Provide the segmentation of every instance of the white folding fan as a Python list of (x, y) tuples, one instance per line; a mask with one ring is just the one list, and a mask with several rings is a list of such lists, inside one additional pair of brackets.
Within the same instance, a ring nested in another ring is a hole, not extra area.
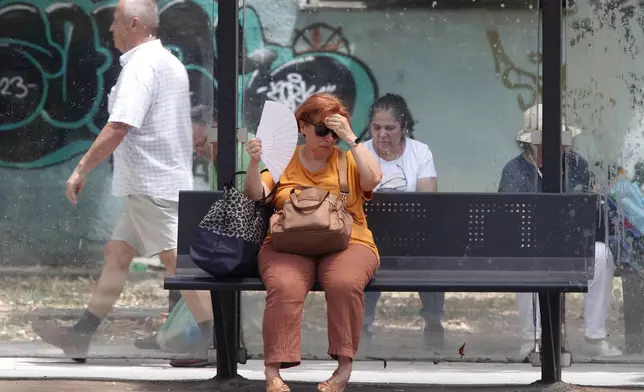
[(270, 172), (275, 183), (277, 183), (281, 175), (290, 161), (297, 146), (298, 134), (297, 122), (293, 113), (289, 107), (280, 103), (273, 101), (266, 101), (263, 108), (262, 114), (255, 138), (261, 140), (262, 150), (261, 159)]

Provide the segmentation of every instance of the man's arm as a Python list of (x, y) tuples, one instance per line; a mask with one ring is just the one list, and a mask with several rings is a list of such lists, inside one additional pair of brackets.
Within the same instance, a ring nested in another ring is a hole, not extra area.
[(113, 98), (114, 102), (108, 122), (102, 130), (96, 140), (77, 166), (76, 171), (85, 174), (109, 157), (123, 140), (131, 126), (140, 129), (151, 105), (154, 88), (154, 70), (150, 68), (139, 68), (134, 64), (126, 67), (122, 70)]
[(102, 130), (90, 148), (80, 161), (75, 170), (76, 171), (85, 174), (92, 170), (111, 155), (124, 139), (130, 126), (126, 124), (118, 122), (108, 122)]

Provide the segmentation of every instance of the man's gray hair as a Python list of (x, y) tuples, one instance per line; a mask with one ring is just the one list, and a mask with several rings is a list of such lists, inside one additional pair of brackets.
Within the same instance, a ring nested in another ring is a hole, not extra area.
[(137, 16), (150, 31), (156, 33), (159, 25), (159, 11), (155, 0), (124, 0), (124, 13), (126, 18), (130, 19)]

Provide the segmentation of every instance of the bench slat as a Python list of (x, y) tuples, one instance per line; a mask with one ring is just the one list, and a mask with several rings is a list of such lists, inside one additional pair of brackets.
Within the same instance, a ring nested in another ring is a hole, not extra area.
[[(577, 280), (574, 274), (570, 273), (568, 278), (563, 277), (561, 273), (538, 272), (530, 273), (515, 271), (509, 271), (502, 273), (491, 271), (481, 271), (465, 275), (451, 271), (420, 271), (406, 270), (402, 271), (386, 270), (379, 270), (365, 291), (412, 292), (534, 292), (542, 291), (573, 292), (587, 292), (587, 280)], [(256, 278), (229, 278), (222, 280), (206, 277), (198, 270), (179, 270), (177, 276), (165, 278), (165, 288), (173, 290), (205, 290), (228, 291), (262, 291), (266, 289), (261, 280)], [(313, 287), (313, 291), (322, 291), (321, 287), (317, 284)]]

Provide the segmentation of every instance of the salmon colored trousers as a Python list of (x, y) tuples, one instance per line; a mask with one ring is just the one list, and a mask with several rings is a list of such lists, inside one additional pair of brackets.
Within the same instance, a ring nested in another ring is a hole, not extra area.
[(353, 359), (358, 349), (364, 314), (364, 289), (378, 268), (379, 260), (373, 251), (366, 246), (357, 244), (350, 244), (346, 250), (316, 259), (308, 257), (276, 252), (268, 241), (259, 251), (259, 272), (267, 291), (266, 304), (263, 321), (263, 336), (265, 364), (280, 364), (281, 369), (296, 366), (301, 362), (301, 323), (304, 300), (317, 280), (324, 290), (327, 303), (329, 353), (330, 357), (344, 356)]

